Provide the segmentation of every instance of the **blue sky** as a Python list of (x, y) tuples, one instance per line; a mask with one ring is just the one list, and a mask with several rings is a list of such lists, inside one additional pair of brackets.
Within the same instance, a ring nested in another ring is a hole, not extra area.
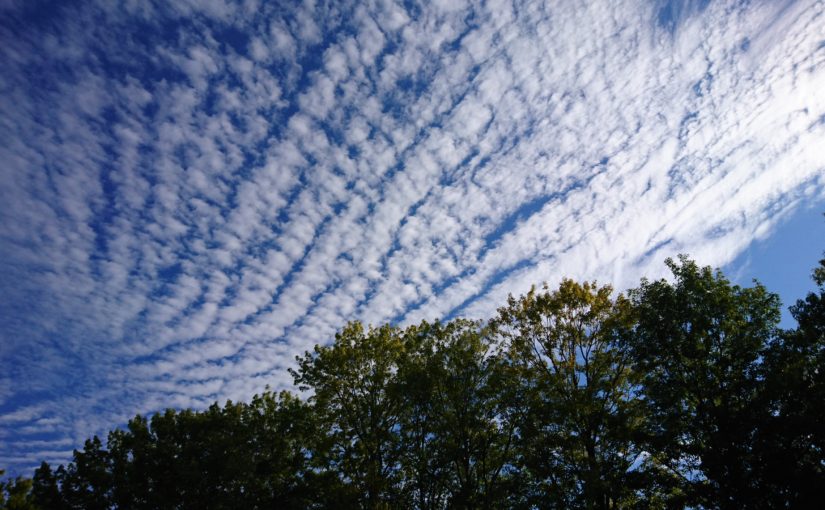
[(348, 320), (406, 323), (426, 318), (488, 316), (507, 296), (562, 277), (597, 279), (622, 289), (664, 274), (663, 258), (682, 252), (727, 271), (744, 283), (783, 268), (782, 294), (808, 288), (807, 276), (824, 244), (818, 214), (825, 202), (825, 13), (822, 1), (761, 1), (425, 2), (101, 1), (52, 3), (9, 0), (0, 4), (0, 375), (0, 466), (23, 473), (43, 459), (58, 463), (85, 438), (125, 422), (130, 416), (170, 407), (203, 407), (216, 400), (248, 398), (266, 385), (285, 388), (294, 356), (329, 338)]

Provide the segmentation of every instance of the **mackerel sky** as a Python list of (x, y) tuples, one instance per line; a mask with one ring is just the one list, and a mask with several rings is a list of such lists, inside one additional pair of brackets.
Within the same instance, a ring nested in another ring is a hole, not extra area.
[(703, 264), (725, 266), (743, 255), (755, 240), (770, 240), (788, 218), (825, 198), (825, 4), (821, 1), (426, 1), (106, 1), (62, 2), (4, 0), (0, 2), (0, 467), (23, 474), (44, 459), (61, 463), (85, 438), (123, 423), (134, 414), (248, 398), (265, 387), (286, 388), (294, 356), (329, 339), (348, 319), (405, 324), (425, 318), (486, 317), (510, 294), (566, 276), (614, 284), (619, 290), (664, 273), (664, 257), (686, 252)]

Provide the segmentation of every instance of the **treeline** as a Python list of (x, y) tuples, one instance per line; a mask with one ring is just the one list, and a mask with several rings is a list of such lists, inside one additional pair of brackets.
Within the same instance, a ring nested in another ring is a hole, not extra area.
[(793, 330), (779, 330), (779, 298), (758, 284), (749, 289), (733, 285), (721, 274), (684, 258), (668, 262), (673, 279), (641, 282), (640, 286), (616, 297), (609, 287), (564, 280), (557, 289), (537, 289), (507, 302), (488, 322), (426, 322), (408, 327), (347, 325), (329, 346), (319, 346), (299, 358), (292, 374), (303, 400), (290, 393), (265, 392), (248, 403), (216, 404), (203, 412), (169, 410), (148, 419), (138, 415), (124, 428), (110, 432), (105, 444), (95, 436), (64, 467), (42, 464), (31, 479), (9, 480), (1, 492), (8, 498), (1, 508), (85, 509), (332, 508), (404, 509), (479, 508), (818, 508), (825, 496), (825, 259), (813, 273), (819, 289), (790, 308), (798, 324)]

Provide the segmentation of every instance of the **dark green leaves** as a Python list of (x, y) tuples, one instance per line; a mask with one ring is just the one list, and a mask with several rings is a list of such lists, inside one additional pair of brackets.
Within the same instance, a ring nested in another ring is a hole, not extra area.
[(653, 464), (664, 475), (670, 473), (674, 475), (675, 490), (685, 496), (687, 504), (708, 507), (742, 507), (753, 495), (755, 462), (753, 441), (760, 423), (759, 394), (761, 390), (760, 365), (763, 350), (776, 336), (779, 317), (779, 299), (758, 284), (752, 288), (742, 288), (730, 284), (721, 273), (700, 267), (684, 257), (678, 262), (667, 260), (675, 281), (643, 281), (640, 287), (630, 292), (636, 322), (627, 340), (636, 370), (643, 375), (640, 391), (646, 404), (651, 433), (645, 442)]

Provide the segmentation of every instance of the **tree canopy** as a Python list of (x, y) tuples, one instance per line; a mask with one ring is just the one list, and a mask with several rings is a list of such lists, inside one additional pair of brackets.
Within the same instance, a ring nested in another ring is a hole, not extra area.
[(721, 274), (684, 257), (667, 261), (673, 278), (642, 282), (624, 295), (593, 282), (562, 281), (557, 288), (534, 288), (524, 296), (512, 297), (487, 321), (424, 322), (405, 327), (346, 324), (332, 342), (299, 356), (292, 371), (296, 392), (265, 392), (246, 403), (215, 404), (203, 411), (170, 410), (147, 417), (138, 415), (104, 439), (92, 437), (57, 469), (43, 462), (30, 479), (20, 477), (0, 483), (0, 509), (407, 508), (411, 509), (540, 508), (556, 509), (681, 508), (810, 508), (825, 501), (825, 303), (825, 258), (812, 274), (818, 288), (790, 307), (798, 326), (789, 330), (779, 329), (779, 298), (757, 283), (747, 288), (734, 285)]

